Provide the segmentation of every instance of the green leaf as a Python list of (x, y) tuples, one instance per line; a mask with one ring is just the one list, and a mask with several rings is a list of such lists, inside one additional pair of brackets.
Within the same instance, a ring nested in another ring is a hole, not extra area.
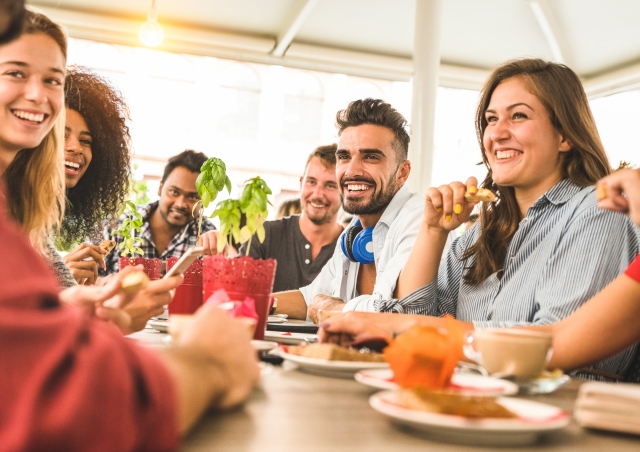
[(231, 194), (232, 186), (231, 180), (230, 180), (228, 176), (225, 176), (225, 186), (227, 190), (228, 193)]
[(219, 233), (218, 236), (217, 245), (217, 249), (218, 253), (223, 253), (224, 249), (227, 244), (227, 238), (226, 234)]

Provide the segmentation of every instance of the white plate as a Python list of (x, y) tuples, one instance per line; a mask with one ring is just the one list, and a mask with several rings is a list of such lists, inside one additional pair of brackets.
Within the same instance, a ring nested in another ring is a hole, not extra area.
[(287, 353), (281, 350), (279, 355), (284, 359), (297, 365), (298, 369), (306, 372), (324, 376), (344, 378), (352, 378), (357, 371), (364, 369), (383, 369), (388, 368), (388, 363), (364, 362), (340, 361), (325, 360), (321, 359), (304, 357)]
[(544, 376), (540, 378), (532, 380), (520, 381), (516, 380), (515, 383), (519, 386), (521, 394), (547, 394), (555, 391), (568, 382), (570, 379), (569, 375), (564, 374), (558, 377), (546, 377)]
[(289, 345), (297, 345), (303, 342), (308, 341), (313, 342), (317, 341), (318, 337), (316, 334), (301, 333), (287, 332), (271, 331), (267, 330), (264, 335), (264, 339), (268, 341), (274, 341), (282, 344)]
[(147, 322), (147, 326), (148, 326), (160, 332), (164, 333), (168, 333), (168, 327), (169, 323), (168, 320), (166, 320), (152, 319)]
[[(450, 388), (461, 394), (495, 397), (505, 395), (512, 395), (518, 393), (518, 385), (512, 382), (495, 378), (472, 374), (468, 374), (463, 373), (453, 375)], [(375, 388), (392, 390), (398, 389), (398, 385), (393, 381), (393, 373), (391, 369), (368, 369), (357, 372), (354, 377), (358, 382)]]
[(265, 352), (273, 349), (277, 347), (279, 345), (275, 342), (259, 340), (251, 340), (251, 343), (254, 349), (259, 352)]
[(570, 423), (570, 416), (562, 410), (553, 406), (523, 399), (511, 398), (498, 398), (496, 401), (520, 417), (515, 419), (471, 419), (460, 416), (438, 414), (404, 408), (398, 404), (397, 391), (382, 391), (370, 397), (369, 401), (371, 406), (377, 411), (390, 418), (395, 422), (426, 433), (432, 439), (450, 442), (469, 444), (476, 446), (520, 446), (534, 443), (542, 433), (562, 428)]
[(284, 323), (288, 320), (287, 319), (280, 316), (274, 316), (268, 316), (267, 323)]

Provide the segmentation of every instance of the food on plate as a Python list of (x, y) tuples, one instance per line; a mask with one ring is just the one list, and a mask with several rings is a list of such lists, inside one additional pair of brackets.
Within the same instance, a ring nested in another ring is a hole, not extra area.
[(597, 199), (599, 201), (601, 201), (607, 198), (608, 196), (607, 186), (603, 184), (598, 184), (600, 185), (597, 185), (595, 190)]
[(99, 244), (99, 247), (106, 251), (107, 254), (112, 251), (115, 247), (116, 246), (116, 242), (112, 240), (106, 240)]
[(446, 328), (438, 328), (427, 326), (416, 325), (393, 340), (383, 353), (394, 374), (394, 381), (402, 388), (422, 387), (434, 389), (440, 389), (448, 387), (452, 376), (459, 360), (463, 357), (464, 330), (460, 324), (450, 316), (446, 316), (445, 320)]
[(464, 195), (466, 202), (493, 202), (496, 198), (495, 194), (488, 189), (484, 188), (480, 188), (474, 193), (468, 192)]
[(147, 287), (149, 280), (148, 276), (142, 271), (137, 271), (128, 274), (123, 278), (121, 287), (124, 292), (128, 294), (134, 293), (139, 291)]
[(517, 415), (498, 403), (493, 397), (472, 396), (455, 394), (438, 391), (434, 391), (423, 388), (414, 388), (412, 389), (400, 389), (398, 392), (398, 400), (400, 405), (406, 408), (416, 410), (442, 414), (461, 416), (472, 418), (517, 418)]
[(333, 344), (323, 343), (317, 343), (304, 346), (292, 346), (288, 347), (288, 353), (304, 357), (335, 361), (370, 362), (385, 362), (385, 357), (381, 354), (361, 351), (347, 348)]

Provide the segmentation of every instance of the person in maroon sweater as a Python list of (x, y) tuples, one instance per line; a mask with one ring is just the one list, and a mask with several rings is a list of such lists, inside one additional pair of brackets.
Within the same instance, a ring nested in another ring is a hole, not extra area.
[[(159, 354), (144, 349), (122, 335), (113, 324), (96, 319), (95, 314), (105, 318), (117, 318), (118, 311), (128, 300), (119, 287), (125, 270), (99, 291), (89, 290), (76, 292), (75, 307), (59, 302), (56, 282), (43, 261), (13, 224), (7, 220), (4, 207), (0, 206), (0, 354), (0, 451), (33, 450), (90, 450), (94, 451), (175, 450), (178, 446), (179, 433), (187, 431), (208, 407), (226, 408), (240, 403), (247, 397), (258, 378), (259, 371), (244, 324), (218, 308), (204, 307), (196, 315), (192, 329), (184, 333), (177, 345)], [(4, 197), (0, 187), (0, 201)]]

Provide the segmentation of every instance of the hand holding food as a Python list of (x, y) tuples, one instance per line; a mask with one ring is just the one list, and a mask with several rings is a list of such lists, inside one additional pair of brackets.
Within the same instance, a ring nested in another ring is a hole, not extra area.
[(434, 186), (428, 190), (425, 199), (424, 221), (429, 228), (444, 231), (450, 231), (455, 229), (468, 220), (476, 203), (490, 198), (493, 193), (485, 189), (477, 189), (478, 183), (476, 177), (470, 177), (465, 184), (459, 182), (455, 182), (435, 188)]
[(104, 242), (98, 246), (88, 243), (82, 243), (72, 251), (65, 256), (63, 260), (69, 269), (74, 278), (79, 284), (90, 285), (94, 285), (98, 277), (98, 265), (104, 269), (105, 268), (104, 257), (108, 252), (105, 247), (101, 246), (106, 242)]

